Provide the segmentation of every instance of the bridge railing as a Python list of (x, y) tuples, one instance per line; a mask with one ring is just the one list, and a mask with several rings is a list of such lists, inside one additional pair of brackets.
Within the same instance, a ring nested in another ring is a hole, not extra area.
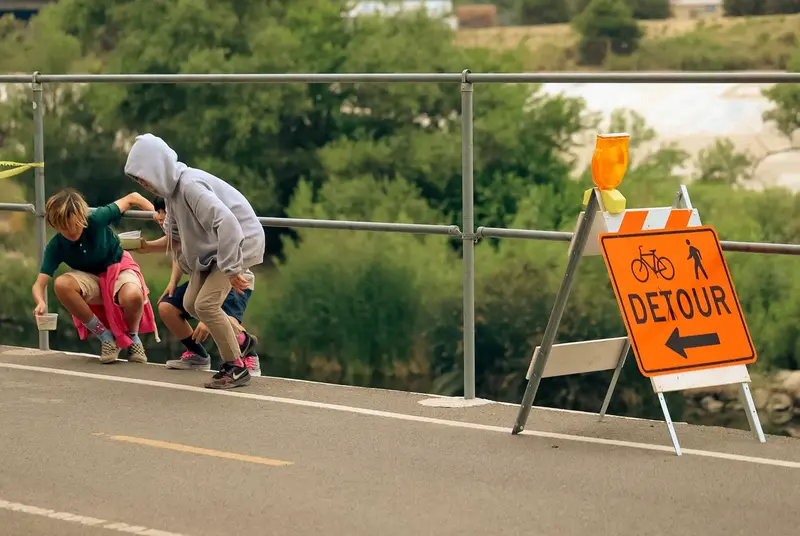
[[(474, 157), (473, 138), (473, 93), (475, 83), (688, 83), (800, 83), (800, 73), (778, 72), (677, 72), (533, 73), (474, 73), (466, 69), (460, 73), (379, 73), (271, 74), (73, 74), (51, 75), (36, 72), (31, 75), (17, 74), (0, 74), (0, 84), (31, 84), (34, 126), (34, 163), (44, 163), (44, 144), (42, 95), (44, 84), (74, 83), (157, 84), (209, 83), (222, 84), (345, 83), (450, 83), (459, 85), (461, 97), (462, 151), (462, 225), (438, 225), (261, 217), (262, 225), (270, 227), (309, 228), (458, 236), (463, 241), (463, 368), (464, 398), (475, 398), (475, 313), (474, 296), (475, 274), (475, 243), (482, 237), (509, 238), (570, 242), (573, 233), (536, 230), (481, 227), (475, 230), (473, 168)], [(28, 212), (35, 215), (39, 258), (41, 263), (46, 245), (45, 200), (45, 171), (43, 167), (35, 167), (35, 204), (0, 203), (0, 211)], [(740, 242), (722, 242), (726, 251), (796, 255), (800, 254), (800, 245)], [(151, 218), (151, 213), (130, 210), (125, 216), (140, 219)], [(39, 333), (39, 348), (49, 349), (48, 332)]]

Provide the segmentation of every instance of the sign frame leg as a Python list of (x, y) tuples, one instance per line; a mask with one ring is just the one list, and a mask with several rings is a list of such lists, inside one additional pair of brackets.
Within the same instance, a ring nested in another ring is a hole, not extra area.
[(598, 190), (595, 188), (588, 201), (584, 216), (574, 235), (574, 246), (571, 252), (562, 282), (556, 297), (543, 337), (538, 356), (526, 388), (513, 429), (511, 434), (516, 435), (523, 431), (528, 419), (536, 393), (537, 393), (550, 352), (554, 343), (567, 300), (572, 288), (578, 267), (582, 257), (596, 215), (601, 206)]
[(659, 392), (658, 391), (657, 396), (661, 406), (672, 442), (677, 456), (681, 456), (682, 454), (681, 448), (679, 444), (673, 422), (671, 418), (667, 404), (663, 393)]
[(743, 382), (739, 384), (739, 397), (746, 415), (749, 425), (751, 431), (759, 442), (765, 443), (766, 441), (762, 428), (749, 387), (747, 383)]
[(626, 361), (628, 353), (630, 352), (631, 346), (630, 338), (628, 338), (625, 343), (621, 352), (618, 363), (615, 369), (599, 414), (598, 421), (602, 421), (605, 415), (609, 405), (618, 380), (622, 369)]

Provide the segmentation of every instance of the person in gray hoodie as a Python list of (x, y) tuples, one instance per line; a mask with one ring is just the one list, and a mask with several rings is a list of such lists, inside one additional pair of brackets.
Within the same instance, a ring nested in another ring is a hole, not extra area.
[(205, 323), (224, 361), (218, 372), (204, 385), (209, 388), (225, 389), (246, 385), (250, 380), (250, 375), (242, 360), (241, 351), (234, 331), (221, 306), (230, 290), (243, 292), (249, 284), (244, 275), (245, 270), (263, 262), (265, 251), (265, 237), (263, 229), (252, 207), (240, 192), (219, 178), (204, 171), (190, 167), (179, 161), (176, 153), (164, 140), (151, 134), (138, 135), (129, 153), (124, 172), (147, 190), (163, 198), (169, 215), (165, 224), (168, 250), (180, 251), (190, 273), (183, 305), (191, 315)]

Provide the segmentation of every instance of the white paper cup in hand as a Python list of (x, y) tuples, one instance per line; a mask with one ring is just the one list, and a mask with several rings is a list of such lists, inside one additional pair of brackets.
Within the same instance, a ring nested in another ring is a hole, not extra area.
[(38, 331), (51, 331), (56, 330), (58, 314), (56, 313), (45, 313), (44, 315), (35, 315)]

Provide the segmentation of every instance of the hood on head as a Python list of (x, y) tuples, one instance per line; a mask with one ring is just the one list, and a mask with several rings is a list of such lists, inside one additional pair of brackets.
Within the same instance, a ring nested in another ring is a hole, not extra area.
[(178, 161), (177, 153), (172, 149), (160, 138), (149, 133), (137, 136), (128, 156), (124, 171), (129, 177), (141, 179), (150, 184), (158, 195), (166, 198), (173, 192), (177, 184), (180, 173), (188, 166)]

